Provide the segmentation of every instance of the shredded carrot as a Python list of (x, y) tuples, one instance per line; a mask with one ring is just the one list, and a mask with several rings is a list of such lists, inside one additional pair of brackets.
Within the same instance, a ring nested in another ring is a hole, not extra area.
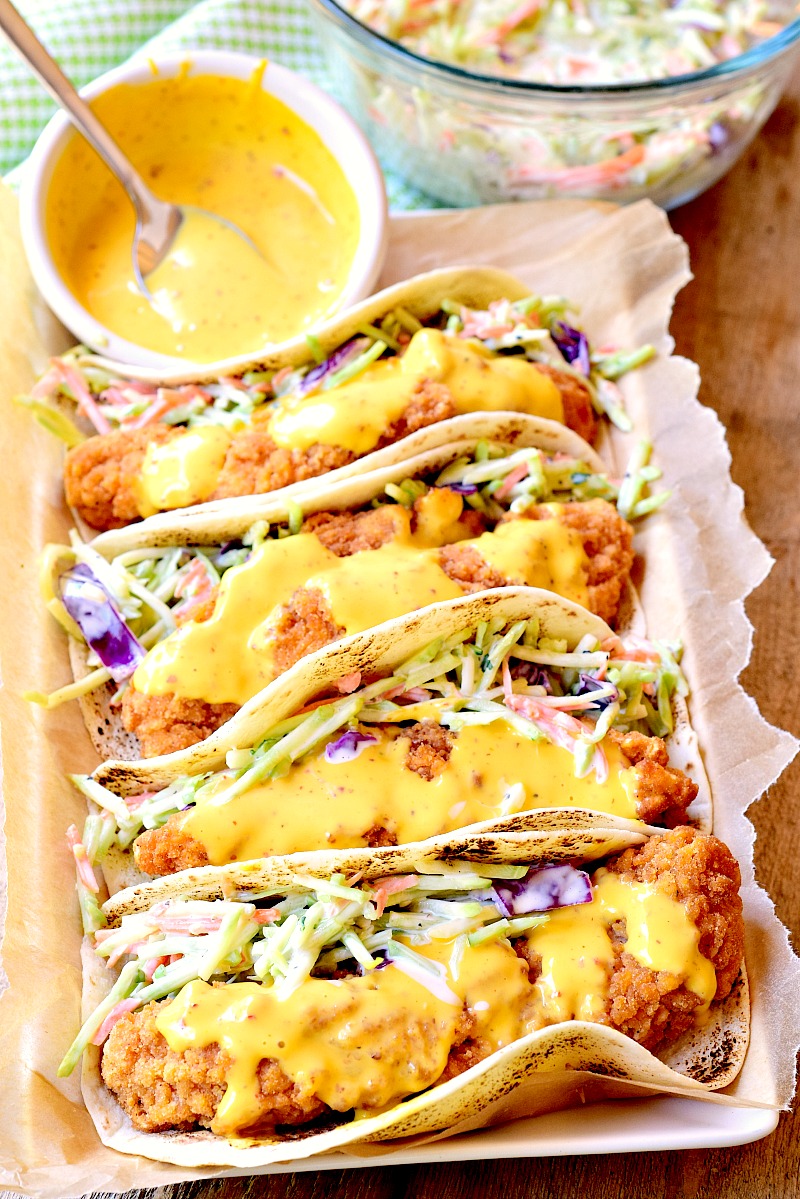
[(376, 910), (379, 917), (383, 914), (388, 898), (393, 894), (406, 890), (416, 882), (417, 875), (406, 875), (383, 878), (369, 885), (374, 893)]
[(102, 1045), (115, 1025), (123, 1015), (136, 1009), (139, 1005), (138, 999), (130, 998), (121, 1001), (113, 1007), (103, 1022), (92, 1040), (92, 1044), (97, 1046)]
[(510, 493), (515, 485), (529, 474), (529, 463), (523, 462), (517, 466), (506, 476), (501, 484), (494, 493), (494, 497), (499, 500), (506, 498)]
[(60, 372), (62, 380), (70, 389), (80, 408), (92, 423), (99, 434), (106, 434), (111, 432), (112, 426), (100, 410), (85, 381), (76, 369), (61, 360), (53, 359), (53, 366)]
[(344, 695), (349, 694), (357, 690), (361, 683), (361, 672), (357, 671), (342, 677), (334, 685), (337, 691)]
[(76, 825), (71, 825), (67, 831), (67, 839), (74, 857), (79, 879), (87, 889), (94, 893), (99, 892), (99, 885), (87, 856), (86, 848), (81, 841)]

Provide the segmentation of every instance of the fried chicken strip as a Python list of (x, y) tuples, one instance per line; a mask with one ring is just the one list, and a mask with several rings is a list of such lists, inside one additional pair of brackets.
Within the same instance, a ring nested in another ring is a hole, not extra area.
[[(650, 884), (682, 904), (700, 933), (699, 950), (714, 966), (717, 982), (715, 1000), (727, 998), (736, 980), (743, 959), (744, 939), (739, 867), (728, 848), (715, 837), (685, 826), (654, 837), (641, 846), (627, 850), (609, 860), (606, 868), (626, 881)], [(656, 972), (642, 965), (625, 950), (627, 935), (623, 920), (611, 927), (615, 959), (609, 981), (606, 1009), (601, 1020), (653, 1051), (673, 1041), (693, 1026), (701, 999), (669, 972)], [(528, 961), (531, 981), (539, 977), (542, 958), (530, 951), (527, 941), (516, 942), (517, 953)]]
[[(685, 810), (697, 794), (697, 785), (679, 770), (668, 766), (668, 755), (663, 741), (636, 733), (622, 734), (611, 733), (631, 763), (635, 780), (634, 792), (638, 817), (648, 823), (668, 817), (672, 824), (685, 817)], [(137, 866), (147, 874), (158, 876), (208, 864), (208, 856), (203, 845), (182, 828), (182, 816), (176, 813), (161, 827), (141, 832), (134, 845)], [(395, 731), (397, 735), (409, 741), (404, 766), (427, 781), (435, 780), (445, 768), (458, 735), (429, 720)], [(376, 846), (396, 843), (392, 831), (379, 827), (364, 831), (364, 843)]]
[[(163, 442), (186, 432), (182, 428), (155, 423), (144, 428), (93, 436), (67, 452), (64, 475), (67, 501), (90, 526), (99, 530), (118, 528), (140, 519), (135, 486), (150, 442)], [(233, 434), (212, 499), (265, 493), (324, 474), (350, 463), (356, 456), (344, 447), (318, 444), (302, 450), (281, 448), (269, 437), (270, 408), (266, 407), (255, 414), (249, 427)], [(425, 378), (415, 384), (405, 411), (384, 433), (374, 449), (395, 443), (416, 431), (454, 416), (457, 409), (447, 386)], [(554, 381), (562, 394), (566, 423), (589, 440), (597, 427), (587, 388), (572, 375), (541, 363), (535, 367)]]
[[(171, 1050), (156, 1026), (157, 1013), (170, 1001), (162, 1001), (126, 1015), (114, 1026), (104, 1047), (101, 1065), (102, 1077), (136, 1128), (150, 1133), (174, 1128), (188, 1130), (197, 1126), (214, 1128), (214, 1117), (225, 1091), (227, 1074), (232, 1064), (231, 1055), (216, 1044), (179, 1053)], [(276, 1126), (298, 1126), (331, 1111), (318, 1097), (290, 1080), (275, 1059), (262, 1059), (257, 1072), (259, 1117), (245, 1131), (251, 1134), (270, 1132)], [(398, 1062), (398, 1073), (409, 1074), (409, 1063), (421, 1063), (424, 1071), (427, 1067), (429, 1047), (438, 1033), (423, 1018), (412, 1024), (401, 1015), (384, 1026), (386, 1050)], [(473, 1021), (465, 1008), (457, 1022), (444, 1078), (457, 1075), (489, 1052), (476, 1041), (465, 1043)], [(369, 1107), (369, 1094), (364, 1095), (365, 1107)]]

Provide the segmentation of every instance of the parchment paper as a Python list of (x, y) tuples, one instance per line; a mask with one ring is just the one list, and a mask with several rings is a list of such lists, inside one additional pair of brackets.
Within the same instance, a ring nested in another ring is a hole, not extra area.
[[(788, 1104), (794, 1087), (794, 1059), (800, 1039), (800, 967), (768, 898), (754, 883), (751, 826), (744, 811), (778, 776), (798, 748), (792, 737), (768, 726), (735, 681), (750, 655), (750, 631), (742, 601), (770, 569), (768, 553), (744, 523), (742, 494), (731, 482), (723, 430), (712, 412), (696, 404), (697, 372), (691, 364), (668, 356), (673, 346), (666, 330), (675, 293), (689, 279), (685, 246), (670, 230), (664, 214), (647, 202), (625, 209), (574, 201), (393, 218), (391, 247), (382, 285), (433, 267), (473, 261), (506, 267), (539, 291), (571, 296), (596, 344), (656, 344), (660, 359), (624, 379), (627, 404), (638, 430), (653, 439), (673, 497), (664, 513), (649, 518), (637, 544), (646, 561), (641, 592), (651, 634), (683, 638), (692, 692), (691, 708), (714, 793), (716, 830), (730, 845), (742, 865), (753, 1012), (751, 1044), (744, 1070), (727, 1094), (744, 1102)], [(29, 687), (50, 690), (70, 680), (65, 639), (38, 603), (35, 555), (47, 540), (64, 540), (69, 526), (60, 488), (60, 447), (8, 398), (28, 388), (49, 354), (63, 348), (62, 336), (35, 295), (18, 241), (14, 200), (5, 191), (0, 194), (0, 251), (5, 285), (0, 297), (0, 377), (4, 394), (0, 439), (4, 521), (0, 560), (4, 583), (0, 593), (0, 724), (9, 908), (2, 953), (9, 986), (0, 999), (0, 1186), (51, 1199), (100, 1190), (112, 1192), (213, 1176), (223, 1171), (190, 1171), (113, 1153), (100, 1145), (80, 1099), (77, 1077), (58, 1081), (54, 1072), (79, 1023), (79, 920), (64, 830), (84, 817), (83, 801), (64, 778), (65, 771), (88, 771), (97, 761), (75, 704), (47, 714), (18, 698)], [(631, 440), (615, 433), (601, 451), (621, 465)], [(619, 1085), (592, 1080), (588, 1097), (619, 1094)], [(505, 1115), (524, 1115), (524, 1091)], [(484, 1132), (486, 1157), (492, 1156), (492, 1131)]]

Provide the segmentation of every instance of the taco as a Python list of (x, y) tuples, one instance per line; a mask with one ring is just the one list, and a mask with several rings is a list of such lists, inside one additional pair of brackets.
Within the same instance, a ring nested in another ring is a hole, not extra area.
[(170, 875), (183, 869), (301, 853), (323, 847), (343, 854), (350, 870), (361, 865), (346, 855), (359, 848), (396, 868), (423, 855), (432, 838), (452, 857), (469, 837), (519, 832), (571, 821), (573, 811), (587, 811), (642, 825), (684, 822), (690, 805), (692, 819), (709, 820), (707, 792), (697, 801), (698, 784), (672, 764), (662, 736), (691, 745), (688, 724), (675, 731), (675, 703), (686, 688), (672, 647), (635, 638), (624, 643), (598, 618), (548, 592), (514, 587), (441, 603), (318, 651), (286, 672), (202, 743), (180, 752), (135, 763), (105, 762), (89, 776), (71, 776), (83, 793), (108, 814), (110, 854), (104, 864), (114, 890), (130, 866), (131, 849), (144, 875)]
[(526, 1114), (565, 1106), (575, 1094), (574, 1074), (603, 1075), (699, 1097), (733, 1080), (747, 1048), (748, 1010), (738, 866), (726, 846), (711, 836), (683, 826), (626, 848), (598, 865), (596, 852), (578, 863), (484, 866), (469, 860), (434, 866), (423, 862), (406, 874), (350, 880), (338, 872), (321, 881), (282, 872), (279, 882), (262, 863), (256, 890), (224, 900), (117, 901), (110, 926), (96, 931), (86, 948), (85, 1024), (59, 1070), (69, 1073), (84, 1052), (83, 1095), (105, 1143), (123, 1151), (187, 1165), (255, 1165), (303, 1157), (356, 1142), (381, 1141), (486, 1123), (502, 1097), (541, 1081), (543, 1092), (528, 1092)]
[(40, 700), (50, 706), (76, 696), (81, 698), (87, 725), (101, 756), (136, 757), (172, 752), (203, 739), (274, 678), (304, 656), (334, 640), (410, 612), (433, 601), (506, 585), (539, 585), (582, 604), (613, 625), (629, 626), (636, 610), (628, 579), (633, 560), (632, 529), (620, 510), (632, 519), (658, 505), (667, 494), (643, 498), (633, 470), (619, 489), (587, 446), (549, 454), (536, 447), (542, 422), (523, 416), (483, 418), (503, 439), (467, 438), (334, 485), (310, 489), (290, 503), (266, 496), (237, 502), (224, 517), (198, 510), (189, 517), (158, 517), (85, 543), (48, 547), (42, 559), (43, 589), (50, 609), (73, 634), (71, 653), (76, 683)]
[[(447, 442), (452, 435), (438, 427), (450, 417), (484, 410), (528, 413), (564, 423), (590, 441), (597, 425), (593, 404), (613, 406), (608, 392), (621, 372), (650, 358), (652, 350), (591, 356), (585, 335), (564, 322), (565, 301), (529, 296), (523, 284), (501, 271), (464, 268), (434, 272), (388, 289), (323, 327), (313, 338), (288, 344), (234, 377), (159, 377), (150, 372), (120, 378), (118, 366), (77, 353), (55, 360), (27, 401), (70, 444), (64, 472), (67, 501), (92, 529), (114, 529), (160, 511), (217, 499), (280, 490), (332, 472), (351, 472), (354, 463), (417, 434), (410, 452)], [(95, 434), (86, 439), (71, 419), (48, 408), (52, 402), (74, 406)]]

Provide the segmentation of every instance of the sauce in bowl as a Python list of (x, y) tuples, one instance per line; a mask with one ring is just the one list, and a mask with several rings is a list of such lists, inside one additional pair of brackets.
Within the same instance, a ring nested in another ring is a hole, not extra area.
[(341, 167), (316, 132), (285, 104), (262, 88), (263, 63), (249, 80), (183, 71), (177, 76), (114, 86), (90, 103), (159, 198), (224, 216), (245, 232), (261, 253), (225, 226), (190, 209), (168, 258), (146, 278), (153, 304), (139, 290), (132, 271), (133, 208), (122, 187), (80, 135), (72, 136), (55, 166), (47, 196), (45, 229), (57, 271), (74, 296), (100, 324), (126, 339), (160, 353), (202, 363), (251, 352), (311, 328), (336, 310), (357, 251), (360, 233), (358, 200)]

